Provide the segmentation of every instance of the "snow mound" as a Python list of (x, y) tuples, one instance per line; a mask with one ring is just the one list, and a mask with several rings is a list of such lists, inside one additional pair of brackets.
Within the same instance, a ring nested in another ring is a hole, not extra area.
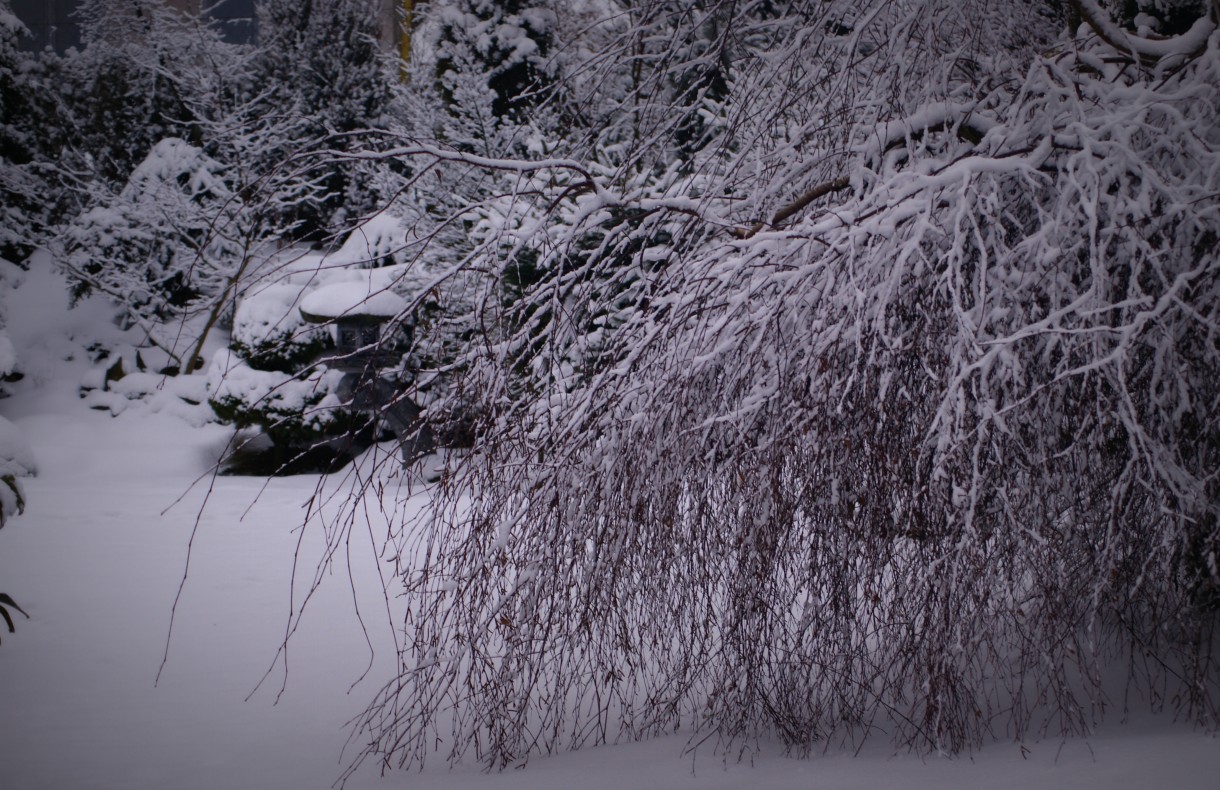
[(134, 408), (142, 408), (148, 412), (165, 414), (182, 420), (193, 427), (199, 427), (217, 420), (216, 416), (207, 402), (208, 394), (208, 378), (204, 375), (167, 376), (160, 374), (144, 372), (133, 372), (109, 384), (109, 389), (97, 389), (87, 392), (84, 396), (85, 404), (93, 409), (108, 411), (115, 417)]
[(296, 307), (301, 298), (302, 286), (275, 283), (261, 287), (257, 291), (249, 293), (240, 301), (234, 316), (233, 337), (240, 342), (255, 348), (261, 344), (295, 336), (304, 323)]
[(407, 229), (402, 219), (386, 214), (380, 214), (370, 219), (354, 229), (349, 235), (340, 248), (326, 257), (328, 265), (350, 266), (367, 268), (394, 262), (396, 257), (404, 248)]
[(37, 472), (37, 465), (33, 451), (19, 428), (4, 417), (0, 417), (0, 476), (12, 475), (16, 477), (34, 476)]

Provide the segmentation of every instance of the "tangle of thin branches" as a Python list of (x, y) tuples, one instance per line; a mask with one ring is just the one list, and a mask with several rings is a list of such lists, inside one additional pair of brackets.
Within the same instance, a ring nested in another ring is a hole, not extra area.
[[(683, 730), (738, 750), (771, 733), (796, 750), (879, 735), (920, 750), (969, 751), (992, 738), (1085, 733), (1130, 690), (1212, 727), (1220, 710), (1217, 619), (1220, 608), (1220, 260), (1220, 38), (1206, 14), (1186, 36), (1127, 51), (1088, 26), (1061, 36), (1054, 5), (898, 0), (870, 3), (656, 2), (625, 2), (583, 34), (618, 57), (567, 65), (569, 106), (607, 112), (597, 129), (575, 126), (549, 164), (400, 149), (414, 161), (449, 161), (500, 174), (467, 215), (479, 332), (445, 371), (455, 380), (448, 404), (474, 414), (474, 449), (453, 456), (420, 520), (396, 523), (390, 536), (406, 607), (398, 670), (354, 725), (353, 748), (388, 765), (418, 765), (433, 751), (502, 768), (554, 750)], [(533, 277), (509, 281), (528, 262)]]

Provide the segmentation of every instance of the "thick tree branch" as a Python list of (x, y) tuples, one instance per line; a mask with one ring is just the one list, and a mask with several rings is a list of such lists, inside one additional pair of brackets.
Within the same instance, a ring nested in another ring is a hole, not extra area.
[(819, 184), (801, 195), (793, 201), (779, 209), (769, 222), (760, 222), (748, 229), (734, 229), (731, 233), (741, 239), (747, 239), (753, 237), (765, 227), (776, 227), (802, 210), (814, 201), (829, 194), (847, 189), (850, 185), (850, 177), (844, 176), (832, 181)]

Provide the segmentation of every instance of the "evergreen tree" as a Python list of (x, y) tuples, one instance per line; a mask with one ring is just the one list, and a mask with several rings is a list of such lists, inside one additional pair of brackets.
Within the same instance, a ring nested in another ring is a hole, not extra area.
[(12, 12), (8, 0), (0, 0), (0, 257), (20, 263), (44, 235), (53, 215), (55, 201), (46, 166), (58, 135), (54, 96), (38, 58), (19, 48), (19, 39), (29, 33)]
[(325, 152), (345, 152), (360, 147), (352, 133), (383, 127), (396, 79), (378, 45), (378, 17), (370, 0), (266, 0), (258, 6), (259, 44), (251, 68), (251, 85), (263, 115), (294, 131), (280, 146), (265, 151), (259, 168), (266, 171), (291, 158), (311, 160), (303, 174), (310, 181), (312, 194), (293, 208), (284, 221), (297, 237), (319, 240), (347, 219), (355, 219), (378, 207), (370, 176), (355, 163), (339, 160)]
[(176, 78), (195, 67), (190, 61), (201, 50), (191, 42), (196, 23), (157, 0), (85, 0), (78, 10), (84, 47), (64, 60), (64, 83), (60, 89), (70, 122), (73, 166), (116, 186), (122, 184), (158, 141), (166, 137), (187, 137), (191, 118), (184, 100), (184, 84)]
[(449, 0), (437, 3), (433, 11), (436, 27), (435, 72), (442, 98), (451, 114), (472, 113), (471, 122), (486, 133), (503, 121), (524, 122), (530, 109), (541, 103), (554, 76), (549, 70), (548, 61), (553, 45), (554, 12), (536, 0), (508, 0), (502, 3), (491, 0)]

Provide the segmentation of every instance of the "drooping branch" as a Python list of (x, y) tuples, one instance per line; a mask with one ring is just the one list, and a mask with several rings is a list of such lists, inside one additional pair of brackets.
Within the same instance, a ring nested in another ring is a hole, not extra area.
[[(868, 161), (910, 139), (917, 139), (931, 132), (955, 130), (960, 139), (973, 145), (978, 145), (995, 124), (992, 120), (975, 114), (975, 104), (932, 103), (911, 116), (879, 124), (868, 136), (867, 141), (855, 150)], [(768, 222), (759, 222), (747, 229), (738, 228), (732, 231), (733, 235), (742, 240), (752, 237), (766, 227), (776, 227), (797, 214), (819, 198), (850, 188), (850, 176), (842, 176), (833, 180), (816, 185), (779, 209)]]
[[(999, 728), (1025, 734), (1043, 713), (1066, 734), (1089, 730), (1103, 694), (1096, 636), (1134, 649), (1132, 662), (1149, 661), (1148, 683), (1181, 679), (1185, 712), (1213, 722), (1220, 692), (1213, 655), (1169, 642), (1161, 623), (1213, 640), (1215, 575), (1205, 560), (1215, 542), (1211, 442), (1181, 435), (1215, 432), (1213, 357), (1215, 271), (1198, 257), (1215, 231), (1184, 207), (1215, 191), (1214, 154), (1198, 130), (1214, 128), (1212, 50), (1153, 86), (1146, 71), (1126, 83), (1058, 69), (1033, 52), (1016, 59), (975, 45), (995, 95), (969, 103), (931, 78), (960, 63), (959, 37), (892, 38), (878, 51), (905, 83), (885, 88), (877, 72), (825, 66), (849, 101), (785, 90), (768, 70), (752, 80), (743, 64), (725, 123), (745, 145), (723, 147), (687, 180), (625, 177), (588, 152), (537, 161), (480, 157), (412, 144), (372, 153), (505, 174), (503, 207), (486, 193), (446, 211), (476, 219), (466, 270), (479, 266), (480, 332), (447, 399), (481, 409), (476, 452), (448, 462), (436, 497), (418, 520), (393, 526), (402, 556), (408, 608), (397, 674), (356, 722), (352, 743), (387, 764), (417, 764), (447, 741), (454, 762), (474, 751), (489, 767), (517, 766), (536, 753), (687, 728), (731, 741), (774, 732), (795, 748), (886, 729), (898, 744), (950, 751), (972, 748)], [(720, 195), (749, 195), (768, 207), (732, 228), (732, 244), (707, 229)], [(545, 279), (504, 299), (504, 263), (535, 264)], [(793, 84), (805, 84), (818, 25), (791, 43)], [(940, 19), (967, 24), (974, 4), (943, 0)], [(836, 160), (843, 163), (808, 182), (790, 174)], [(764, 234), (825, 210), (798, 233)], [(1162, 173), (1165, 149), (1191, 165)], [(942, 40), (953, 45), (909, 77)]]
[(759, 222), (747, 229), (738, 228), (730, 232), (739, 239), (748, 239), (754, 236), (766, 227), (776, 227), (802, 210), (814, 201), (827, 195), (847, 189), (850, 185), (850, 177), (844, 176), (828, 182), (822, 183), (812, 188), (778, 210), (769, 222)]
[(549, 170), (569, 171), (576, 174), (580, 180), (577, 192), (589, 192), (599, 195), (608, 203), (616, 203), (605, 191), (601, 181), (586, 164), (572, 159), (552, 158), (533, 160), (488, 157), (418, 142), (410, 142), (404, 145), (384, 150), (349, 151), (331, 150), (308, 154), (311, 156), (326, 156), (338, 159), (375, 160), (394, 159), (407, 159), (423, 156), (441, 162), (466, 164), (484, 170), (526, 174)]

